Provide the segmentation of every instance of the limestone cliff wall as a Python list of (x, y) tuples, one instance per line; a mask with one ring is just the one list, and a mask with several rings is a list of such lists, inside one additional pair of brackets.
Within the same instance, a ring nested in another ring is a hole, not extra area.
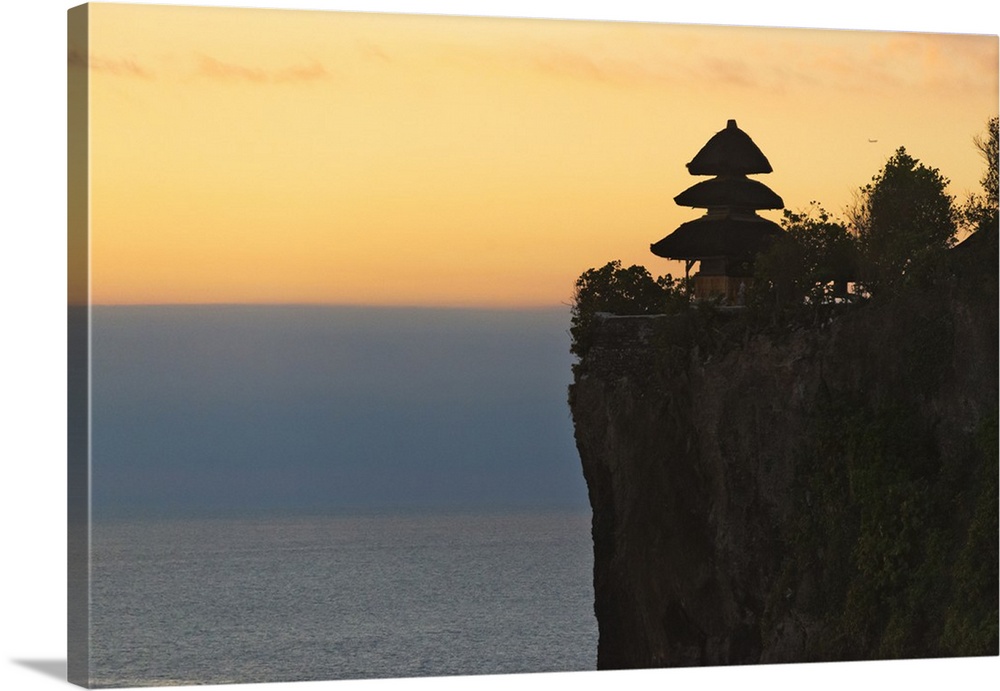
[(594, 320), (592, 345), (577, 367), (569, 396), (577, 444), (593, 510), (595, 610), (600, 630), (599, 669), (940, 655), (995, 654), (996, 567), (997, 294), (955, 290), (867, 305), (801, 325), (769, 328), (748, 324), (746, 315), (699, 311), (668, 317), (602, 317)]

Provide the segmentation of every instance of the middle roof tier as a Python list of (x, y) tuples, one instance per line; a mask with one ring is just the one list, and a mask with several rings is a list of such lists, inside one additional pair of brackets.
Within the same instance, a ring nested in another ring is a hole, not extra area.
[(699, 208), (732, 207), (757, 210), (768, 209), (780, 209), (784, 207), (782, 198), (761, 182), (739, 175), (722, 175), (696, 184), (676, 196), (674, 200), (678, 205)]

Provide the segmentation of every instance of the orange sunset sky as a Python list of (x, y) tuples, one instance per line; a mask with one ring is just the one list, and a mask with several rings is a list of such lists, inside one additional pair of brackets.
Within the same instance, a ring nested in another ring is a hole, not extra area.
[(732, 117), (766, 153), (775, 172), (762, 178), (794, 211), (815, 200), (839, 214), (899, 145), (952, 180), (950, 192), (960, 199), (978, 190), (984, 164), (971, 141), (998, 110), (998, 42), (996, 36), (719, 27), (612, 22), (472, 18), (98, 3), (90, 5), (89, 55), (70, 49), (70, 79), (89, 72), (91, 300), (94, 304), (225, 303), (329, 303), (511, 307), (567, 304), (578, 274), (613, 259), (646, 265), (654, 274), (683, 270), (649, 253), (649, 245), (703, 211), (677, 206), (671, 199), (696, 181), (683, 166)]

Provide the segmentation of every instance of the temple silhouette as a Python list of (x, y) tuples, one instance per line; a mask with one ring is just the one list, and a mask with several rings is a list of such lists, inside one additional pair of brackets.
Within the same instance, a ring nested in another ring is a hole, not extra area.
[(666, 237), (651, 245), (651, 253), (664, 258), (685, 261), (685, 274), (687, 278), (696, 261), (701, 263), (693, 278), (694, 299), (720, 299), (729, 304), (741, 304), (753, 278), (755, 257), (785, 232), (777, 224), (758, 215), (757, 210), (784, 208), (783, 200), (766, 185), (746, 176), (773, 172), (770, 163), (751, 138), (730, 118), (725, 129), (715, 134), (686, 166), (691, 175), (715, 176), (696, 184), (673, 198), (678, 205), (706, 209), (706, 213), (700, 218), (684, 223)]

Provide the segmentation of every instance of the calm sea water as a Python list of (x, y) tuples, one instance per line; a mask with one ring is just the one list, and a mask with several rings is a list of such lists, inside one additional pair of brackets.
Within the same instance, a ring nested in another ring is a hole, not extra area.
[(96, 521), (93, 532), (92, 611), (92, 683), (102, 686), (125, 686), (426, 676), (590, 670), (596, 667), (597, 628), (593, 613), (592, 556), (589, 512), (537, 512), (502, 514), (392, 515)]

